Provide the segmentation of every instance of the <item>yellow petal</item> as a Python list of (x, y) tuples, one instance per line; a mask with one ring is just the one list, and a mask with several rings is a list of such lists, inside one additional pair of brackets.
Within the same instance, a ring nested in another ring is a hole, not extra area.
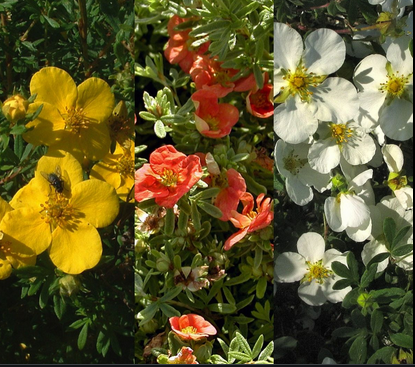
[(100, 236), (97, 230), (91, 224), (81, 221), (75, 230), (70, 230), (58, 227), (53, 233), (52, 244), (49, 251), (49, 255), (53, 263), (62, 271), (69, 274), (78, 274), (97, 265), (101, 257), (102, 251), (102, 245)]
[(94, 227), (99, 228), (107, 226), (113, 222), (117, 215), (119, 210), (119, 200), (114, 188), (107, 183), (100, 180), (91, 179), (82, 182), (73, 187), (70, 203), (76, 211), (83, 213), (87, 222), (91, 223)]
[[(33, 127), (33, 129), (23, 134), (23, 138), (28, 142), (34, 145), (51, 145), (61, 140), (65, 126), (65, 122), (57, 109), (54, 105), (44, 102), (42, 110), (38, 117), (34, 120), (25, 125), (28, 129)], [(29, 112), (31, 113), (35, 112), (42, 103), (34, 103), (29, 106)]]
[(103, 80), (98, 78), (92, 77), (81, 83), (78, 87), (78, 94), (77, 107), (82, 109), (86, 116), (99, 122), (105, 122), (112, 113), (114, 105), (114, 97), (108, 84)]
[(0, 197), (0, 223), (2, 219), (7, 212), (12, 210), (13, 209), (5, 200)]
[(12, 271), (12, 267), (9, 261), (5, 259), (0, 258), (0, 280), (3, 280), (7, 278), (11, 275)]
[(26, 257), (33, 256), (33, 254), (39, 254), (46, 250), (49, 246), (52, 238), (51, 234), (50, 225), (43, 220), (39, 211), (28, 207), (14, 210), (7, 213), (1, 222), (0, 229), (4, 234), (2, 241), (2, 244), (6, 242), (10, 245), (11, 253), (21, 257)]
[(35, 102), (47, 102), (55, 106), (59, 111), (64, 112), (66, 107), (74, 107), (77, 99), (77, 90), (76, 85), (71, 76), (64, 70), (54, 67), (45, 67), (33, 75), (30, 84), (30, 91), (32, 95), (36, 93), (37, 95)]
[(38, 178), (34, 178), (25, 186), (18, 190), (10, 202), (10, 205), (15, 209), (25, 207), (31, 207), (40, 211), (41, 207), (40, 205), (44, 203), (48, 200), (48, 196), (51, 190), (50, 186), (47, 180), (42, 177)]
[(75, 134), (70, 131), (62, 131), (61, 140), (57, 141), (49, 146), (52, 151), (61, 150), (69, 153), (76, 158), (77, 161), (81, 163), (84, 157), (84, 154), (81, 148), (79, 135)]
[[(63, 185), (63, 194), (70, 196), (71, 188), (83, 180), (83, 172), (80, 163), (72, 155), (67, 152), (51, 149), (49, 149), (47, 154), (40, 159), (35, 170), (35, 177), (46, 181), (50, 184), (50, 174), (56, 175), (58, 179), (62, 181)], [(49, 175), (49, 181), (47, 180)]]
[(91, 123), (87, 129), (81, 129), (79, 136), (79, 141), (78, 143), (82, 152), (89, 158), (92, 160), (99, 160), (103, 158), (109, 151), (111, 142), (108, 127), (106, 123), (102, 122), (103, 123)]
[[(130, 202), (134, 197), (134, 193), (130, 193), (134, 185), (134, 177), (132, 176), (127, 176), (129, 177), (124, 177), (123, 176), (121, 185), (116, 189), (116, 191), (118, 195), (123, 201), (127, 201), (127, 197), (128, 198)], [(127, 195), (131, 194), (130, 195), (130, 196)]]
[(90, 175), (91, 178), (98, 179), (104, 181), (108, 183), (116, 189), (120, 187), (121, 183), (121, 177), (115, 165), (113, 164), (110, 165), (103, 162), (98, 162), (100, 163), (95, 164), (91, 170)]

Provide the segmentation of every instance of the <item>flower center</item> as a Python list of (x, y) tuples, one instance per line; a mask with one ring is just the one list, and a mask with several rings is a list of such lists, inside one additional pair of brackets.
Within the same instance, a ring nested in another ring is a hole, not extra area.
[(324, 279), (329, 277), (333, 272), (333, 271), (323, 266), (322, 261), (323, 260), (320, 260), (315, 263), (312, 263), (308, 261), (306, 261), (306, 263), (309, 269), (309, 270), (307, 274), (306, 273), (302, 281), (306, 281), (310, 282), (314, 279), (317, 283), (322, 284), (324, 283)]
[[(287, 81), (288, 85), (287, 98), (289, 94), (294, 97), (297, 93), (303, 102), (309, 102), (310, 97), (313, 93), (309, 91), (309, 87), (312, 86), (316, 87), (325, 80), (326, 76), (318, 76), (313, 73), (307, 73), (307, 68), (301, 65), (293, 72), (289, 69), (283, 79)], [(281, 89), (285, 89), (283, 86)]]
[(80, 134), (81, 129), (89, 127), (87, 126), (91, 123), (91, 119), (85, 116), (85, 114), (82, 108), (65, 107), (65, 112), (63, 115), (65, 122), (65, 130), (69, 130), (75, 134)]
[(134, 162), (132, 158), (128, 155), (124, 154), (117, 162), (117, 169), (121, 176), (134, 176)]
[(294, 175), (297, 175), (302, 167), (307, 163), (307, 159), (302, 159), (292, 151), (288, 156), (283, 158), (284, 168)]
[(211, 130), (215, 131), (219, 130), (218, 124), (219, 126), (220, 121), (214, 117), (210, 115), (206, 115), (208, 116), (204, 117), (204, 121), (209, 125), (210, 129)]
[(330, 123), (329, 125), (331, 130), (332, 136), (335, 140), (336, 138), (336, 143), (339, 144), (347, 143), (349, 138), (353, 136), (353, 130), (349, 128), (348, 128), (346, 124), (340, 124)]
[(188, 326), (182, 329), (181, 330), (182, 333), (189, 334), (196, 334), (198, 332), (197, 328), (196, 328), (192, 326)]
[(178, 176), (173, 170), (165, 168), (163, 171), (163, 173), (161, 175), (161, 183), (165, 186), (171, 187), (172, 186), (176, 186), (178, 181)]
[(261, 91), (259, 91), (255, 93), (250, 96), (250, 100), (251, 104), (258, 108), (263, 108), (268, 107), (268, 106), (270, 103), (267, 96), (268, 93), (264, 92), (260, 90)]
[(381, 83), (380, 89), (382, 93), (386, 92), (391, 99), (396, 98), (396, 97), (400, 98), (403, 94), (405, 92), (406, 86), (409, 82), (409, 78), (411, 74), (407, 76), (402, 75), (404, 74), (399, 75), (398, 73), (391, 73), (393, 74), (388, 74), (388, 81), (384, 83)]
[(408, 185), (408, 181), (406, 176), (403, 176), (398, 173), (392, 172), (391, 172), (388, 177), (387, 183), (389, 187), (392, 191), (398, 190)]
[(50, 224), (53, 230), (57, 227), (64, 227), (70, 220), (74, 218), (75, 213), (73, 207), (69, 204), (69, 200), (63, 194), (55, 192), (50, 195), (47, 201), (43, 204), (41, 204), (42, 209), (40, 212), (42, 215), (42, 219), (44, 219), (46, 223)]
[(251, 221), (253, 220), (257, 217), (258, 213), (255, 211), (251, 211), (246, 215)]

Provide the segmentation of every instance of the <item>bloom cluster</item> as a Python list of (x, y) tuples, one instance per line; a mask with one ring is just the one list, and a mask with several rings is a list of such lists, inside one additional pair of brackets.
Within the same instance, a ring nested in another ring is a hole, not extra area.
[[(135, 176), (136, 219), (136, 280), (140, 286), (137, 295), (138, 345), (147, 345), (135, 356), (145, 363), (153, 359), (157, 347), (165, 349), (158, 363), (178, 363), (182, 362), (215, 363), (220, 356), (217, 350), (243, 330), (245, 339), (260, 334), (265, 324), (256, 316), (250, 321), (252, 329), (248, 332), (242, 324), (231, 321), (237, 316), (244, 318), (242, 308), (255, 314), (255, 308), (265, 311), (264, 302), (269, 305), (267, 289), (272, 289), (273, 247), (271, 243), (273, 214), (271, 195), (273, 178), (272, 149), (273, 132), (270, 119), (274, 109), (272, 84), (269, 77), (272, 64), (269, 39), (272, 32), (272, 14), (267, 7), (243, 1), (245, 7), (235, 15), (242, 20), (235, 27), (227, 18), (226, 4), (205, 4), (195, 7), (184, 7), (184, 13), (175, 12), (155, 29), (167, 34), (166, 44), (158, 55), (144, 58), (145, 66), (136, 66), (136, 75), (156, 81), (160, 88), (152, 93), (148, 86), (143, 93), (143, 108), (138, 110), (137, 127), (138, 165)], [(173, 331), (156, 346), (154, 333), (166, 327), (166, 315)], [(225, 334), (219, 345), (207, 335)], [(143, 19), (153, 14), (146, 8), (139, 8)], [(248, 288), (244, 296), (238, 292), (236, 284)], [(207, 333), (198, 327), (199, 320), (205, 320)], [(150, 134), (164, 140), (154, 143), (154, 139), (145, 139)], [(234, 46), (224, 41), (234, 36)], [(272, 334), (272, 325), (268, 325), (268, 339)], [(170, 70), (163, 64), (164, 59), (171, 64)], [(249, 20), (244, 26), (242, 19), (247, 16)], [(256, 42), (260, 44), (257, 50), (252, 47)], [(182, 341), (193, 340), (190, 344)]]

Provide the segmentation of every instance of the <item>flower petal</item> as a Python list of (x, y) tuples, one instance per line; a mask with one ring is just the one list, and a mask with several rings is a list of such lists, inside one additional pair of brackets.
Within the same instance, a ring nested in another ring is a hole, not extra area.
[(302, 255), (304, 258), (312, 263), (322, 260), (324, 255), (325, 249), (325, 242), (323, 238), (320, 234), (313, 232), (307, 232), (300, 236), (298, 240), (297, 245), (298, 253)]
[(78, 211), (85, 215), (84, 219), (95, 227), (98, 228), (105, 227), (112, 223), (119, 211), (119, 200), (114, 188), (107, 183), (102, 181), (93, 179), (81, 182), (73, 187), (70, 203), (76, 212)]
[(274, 269), (274, 273), (278, 282), (285, 283), (289, 283), (298, 281), (302, 279), (308, 270), (304, 257), (297, 253), (293, 252), (285, 252), (276, 258)]
[(52, 262), (62, 271), (69, 274), (78, 274), (97, 265), (101, 257), (102, 251), (102, 247), (101, 238), (97, 230), (91, 224), (84, 222), (79, 222), (75, 230), (71, 230), (59, 227), (55, 229), (49, 253)]
[(301, 59), (302, 54), (304, 48), (302, 39), (300, 35), (297, 31), (285, 24), (281, 23), (274, 23), (274, 66), (276, 70), (281, 68), (286, 70), (290, 69), (295, 70)]
[(323, 291), (323, 286), (314, 280), (311, 282), (305, 282), (301, 284), (298, 289), (298, 295), (303, 301), (309, 305), (314, 306), (320, 306), (324, 304), (327, 300), (325, 295)]

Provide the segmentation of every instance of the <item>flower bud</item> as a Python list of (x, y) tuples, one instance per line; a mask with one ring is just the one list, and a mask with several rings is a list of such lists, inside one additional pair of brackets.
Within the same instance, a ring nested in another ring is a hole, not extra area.
[(27, 100), (19, 94), (17, 94), (7, 99), (4, 103), (2, 109), (3, 113), (9, 122), (14, 123), (21, 119), (23, 119), (26, 115), (29, 104), (28, 100)]
[(59, 291), (62, 296), (70, 296), (78, 292), (81, 286), (81, 284), (77, 276), (76, 276), (68, 274), (59, 279), (59, 283), (60, 289)]

